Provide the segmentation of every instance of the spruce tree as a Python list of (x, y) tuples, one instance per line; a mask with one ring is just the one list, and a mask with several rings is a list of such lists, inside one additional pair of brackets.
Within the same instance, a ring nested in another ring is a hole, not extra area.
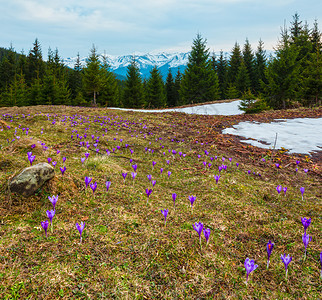
[(150, 72), (150, 76), (147, 83), (146, 90), (146, 99), (145, 97), (146, 104), (148, 108), (157, 108), (164, 107), (166, 104), (166, 100), (164, 88), (164, 84), (160, 73), (156, 66), (154, 66)]
[(37, 38), (36, 39), (33, 45), (33, 49), (31, 49), (27, 58), (27, 66), (26, 79), (27, 83), (31, 84), (34, 80), (43, 78), (45, 71), (45, 64), (43, 60), (41, 48), (41, 46)]
[(180, 90), (180, 96), (182, 101), (186, 104), (197, 103), (201, 103), (215, 100), (219, 98), (219, 86), (218, 79), (217, 75), (212, 66), (211, 58), (210, 60), (209, 55), (209, 49), (206, 48), (206, 40), (204, 40), (199, 33), (196, 38), (193, 42), (192, 48), (188, 58), (188, 62), (187, 67), (182, 78)]
[(181, 105), (182, 104), (180, 96), (180, 90), (182, 75), (179, 68), (178, 69), (175, 79), (174, 80), (175, 97), (175, 101), (174, 99), (175, 106)]
[(247, 70), (247, 73), (249, 78), (250, 84), (249, 88), (253, 91), (255, 90), (256, 79), (255, 78), (255, 60), (253, 52), (250, 44), (248, 39), (246, 39), (244, 46), (242, 55), (243, 57), (243, 62)]
[(84, 69), (83, 82), (83, 86), (86, 92), (91, 94), (93, 95), (92, 102), (93, 105), (96, 106), (96, 101), (97, 95), (101, 90), (102, 86), (101, 65), (99, 59), (99, 55), (97, 54), (97, 50), (95, 46), (93, 44), (89, 58), (87, 60), (86, 64), (86, 68)]
[(107, 59), (105, 54), (103, 55), (102, 72), (102, 89), (97, 102), (105, 106), (116, 107), (120, 106), (119, 105), (119, 90), (117, 81), (113, 72), (110, 71), (110, 67), (108, 64)]
[(176, 104), (176, 92), (174, 79), (170, 68), (168, 71), (168, 74), (166, 80), (165, 86), (166, 98), (166, 102), (168, 107), (174, 107)]
[(267, 67), (267, 63), (266, 52), (264, 49), (264, 44), (262, 40), (259, 40), (259, 41), (256, 53), (255, 52), (256, 57), (255, 62), (255, 83), (254, 88), (256, 92), (256, 94), (262, 93), (263, 91), (262, 87), (262, 83), (267, 83), (265, 72)]
[(228, 72), (228, 66), (227, 61), (223, 54), (223, 52), (221, 49), (220, 53), (219, 58), (216, 64), (216, 70), (219, 82), (220, 95), (220, 99), (225, 99), (226, 97), (225, 93), (227, 88)]
[(144, 101), (143, 87), (142, 80), (141, 76), (134, 57), (133, 58), (130, 65), (128, 66), (126, 79), (124, 83), (125, 85), (123, 95), (123, 105), (124, 107), (135, 108), (143, 108), (145, 104)]
[(240, 96), (245, 93), (245, 92), (251, 88), (251, 82), (249, 76), (248, 71), (244, 62), (245, 61), (242, 61), (237, 73), (236, 80), (236, 87), (238, 91), (238, 96)]
[(236, 83), (236, 77), (238, 73), (238, 71), (242, 61), (242, 56), (239, 44), (236, 42), (232, 50), (232, 53), (229, 61), (228, 74), (228, 80), (231, 84), (235, 85)]

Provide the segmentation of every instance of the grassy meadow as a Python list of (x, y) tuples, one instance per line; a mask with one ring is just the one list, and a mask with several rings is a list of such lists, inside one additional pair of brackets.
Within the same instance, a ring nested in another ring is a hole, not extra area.
[[(225, 117), (188, 115), (177, 113), (144, 113), (93, 108), (76, 108), (60, 106), (37, 106), (17, 108), (0, 108), (0, 299), (320, 299), (322, 292), (320, 256), (322, 236), (321, 175), (318, 164), (307, 157), (288, 156), (283, 153), (263, 150), (261, 155), (253, 155), (245, 145), (246, 154), (240, 156), (219, 133), (209, 134), (213, 120), (221, 118), (224, 124)], [(30, 150), (35, 157), (33, 165), (42, 162), (56, 162), (55, 176), (32, 196), (27, 198), (8, 192), (8, 181), (30, 165), (27, 154)], [(48, 197), (58, 195), (52, 233), (49, 225), (47, 239), (41, 223), (47, 219), (46, 211), (54, 208)], [(312, 218), (306, 233), (313, 237), (308, 246), (306, 260), (304, 254), (302, 217)], [(199, 222), (211, 231), (208, 245), (202, 232), (200, 245), (199, 236), (192, 225)], [(249, 275), (247, 286), (244, 262), (247, 257), (254, 260), (259, 267)], [(281, 257), (285, 252), (294, 258), (289, 265), (287, 280)], [(266, 246), (269, 239), (275, 244), (268, 269)], [(85, 185), (85, 177), (90, 177), (97, 186), (95, 192)], [(85, 222), (81, 243), (76, 223)], [(286, 194), (276, 192), (277, 185), (287, 188)], [(160, 211), (168, 208), (167, 222)], [(132, 179), (133, 165), (137, 165), (136, 178)], [(192, 207), (188, 196), (197, 197)], [(62, 176), (60, 168), (65, 166), (66, 170)], [(148, 198), (146, 189), (153, 190)], [(215, 175), (221, 175), (217, 185)], [(302, 200), (301, 186), (305, 188)], [(107, 191), (106, 182), (112, 183)], [(173, 193), (177, 195), (174, 206)], [(227, 167), (219, 172), (222, 165)]]

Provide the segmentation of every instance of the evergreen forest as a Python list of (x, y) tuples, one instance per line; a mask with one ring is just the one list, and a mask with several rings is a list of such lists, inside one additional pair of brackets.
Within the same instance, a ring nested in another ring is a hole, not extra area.
[(63, 64), (58, 50), (48, 49), (48, 57), (44, 58), (40, 43), (37, 38), (28, 54), (17, 53), (12, 46), (8, 49), (0, 47), (0, 106), (59, 105), (139, 108), (159, 108), (200, 103), (224, 99), (244, 99), (244, 109), (250, 112), (263, 110), (269, 108), (277, 109), (301, 106), (312, 106), (321, 105), (322, 91), (322, 42), (317, 20), (311, 29), (307, 22), (303, 22), (296, 12), (289, 27), (284, 26), (273, 55), (268, 56), (264, 48), (264, 42), (260, 39), (257, 49), (253, 50), (247, 38), (242, 46), (236, 42), (232, 48), (230, 57), (226, 57), (222, 50), (217, 57), (208, 50), (206, 40), (199, 34), (194, 38), (187, 66), (183, 73), (172, 74), (170, 70), (166, 78), (162, 77), (156, 66), (152, 68), (149, 79), (142, 78), (134, 56), (128, 69), (125, 81), (118, 80), (105, 59), (100, 57), (94, 44), (91, 50), (85, 66), (81, 66), (79, 54), (73, 70)]

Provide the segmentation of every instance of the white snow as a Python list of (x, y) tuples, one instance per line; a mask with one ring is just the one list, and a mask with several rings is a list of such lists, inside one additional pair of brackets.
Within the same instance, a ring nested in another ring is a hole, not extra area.
[(289, 150), (290, 153), (299, 153), (308, 154), (315, 151), (322, 151), (322, 118), (298, 118), (296, 119), (278, 119), (270, 123), (266, 123), (242, 122), (230, 128), (223, 130), (223, 134), (231, 134), (241, 136), (247, 139), (255, 139), (253, 140), (243, 140), (241, 141), (255, 146), (263, 148), (273, 149), (276, 136), (277, 135), (276, 149), (280, 149), (282, 147)]
[(236, 100), (238, 101), (234, 101), (227, 103), (219, 103), (202, 105), (190, 107), (181, 108), (165, 109), (156, 110), (146, 109), (131, 109), (111, 108), (111, 107), (108, 109), (113, 109), (128, 110), (142, 112), (155, 112), (159, 113), (170, 112), (181, 112), (189, 114), (208, 115), (234, 115), (241, 114), (244, 112), (240, 110), (239, 110), (238, 106), (240, 102), (240, 100)]

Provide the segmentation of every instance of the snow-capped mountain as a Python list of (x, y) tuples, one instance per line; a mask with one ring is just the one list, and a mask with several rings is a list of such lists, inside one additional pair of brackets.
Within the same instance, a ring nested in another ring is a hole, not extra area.
[[(120, 78), (125, 77), (127, 73), (127, 68), (130, 64), (134, 56), (141, 73), (143, 78), (148, 78), (150, 74), (151, 69), (156, 65), (165, 80), (169, 69), (175, 74), (179, 68), (182, 73), (187, 66), (189, 52), (186, 53), (162, 53), (156, 54), (132, 55), (115, 56), (106, 54), (102, 54), (106, 57), (107, 62), (114, 73)], [(72, 69), (74, 67), (77, 57), (70, 58), (70, 57), (63, 60), (64, 64)], [(87, 57), (83, 57), (81, 59), (81, 63), (84, 67), (86, 64)]]

